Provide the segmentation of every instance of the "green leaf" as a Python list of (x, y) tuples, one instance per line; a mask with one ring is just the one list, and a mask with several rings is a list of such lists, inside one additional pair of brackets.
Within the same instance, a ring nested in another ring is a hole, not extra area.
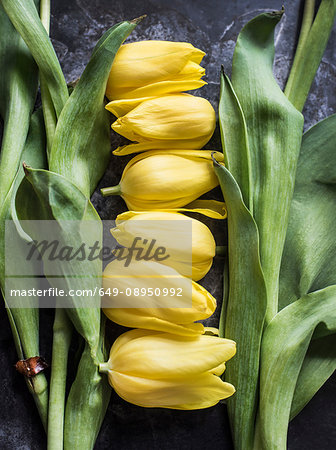
[(68, 98), (68, 89), (57, 57), (48, 35), (40, 19), (33, 0), (1, 0), (4, 9), (15, 27), (28, 47), (38, 66), (41, 74), (47, 84), (55, 109), (58, 118)]
[[(64, 444), (65, 449), (72, 448), (86, 450), (92, 450), (105, 415), (111, 396), (111, 388), (108, 383), (107, 377), (99, 373), (97, 366), (92, 364), (89, 347), (86, 344), (79, 365), (75, 381), (72, 386), (67, 403), (65, 417)], [(104, 333), (105, 323), (103, 318), (100, 345), (100, 360), (107, 361), (108, 355), (104, 349)], [(90, 425), (89, 430), (87, 425), (89, 422)]]
[[(297, 176), (291, 210), (280, 275), (280, 283), (279, 304), (282, 309), (307, 293), (322, 289), (336, 283), (336, 242), (335, 238), (336, 204), (336, 178), (334, 169), (336, 162), (335, 148), (336, 130), (336, 114), (316, 124), (304, 134), (297, 172)], [(335, 344), (336, 336), (319, 339), (311, 343), (301, 370), (294, 395), (291, 414), (291, 419), (303, 408), (323, 384), (336, 369)]]
[(254, 220), (249, 211), (244, 204), (239, 187), (229, 171), (223, 166), (216, 163), (214, 167), (220, 183), (228, 211), (228, 231), (229, 297), (227, 305), (225, 329), (225, 337), (235, 340), (237, 344), (237, 354), (227, 365), (225, 374), (226, 380), (236, 386), (237, 391), (233, 397), (227, 401), (235, 448), (243, 450), (252, 448), (254, 436), (254, 427), (258, 397), (259, 362), (261, 339), (267, 303), (266, 288), (259, 256), (259, 241), (258, 230)]
[(1, 31), (0, 48), (0, 65), (1, 69), (0, 86), (0, 113), (4, 122), (4, 130), (0, 155), (0, 211), (11, 188), (18, 170), (21, 157), (28, 133), (31, 115), (36, 98), (38, 77), (37, 67), (25, 43), (12, 25), (0, 3), (0, 27)]
[[(16, 201), (16, 207), (17, 215), (20, 221), (30, 221), (53, 220), (58, 223), (58, 237), (61, 247), (67, 245), (77, 249), (79, 243), (86, 243), (87, 236), (80, 227), (79, 221), (85, 220), (97, 222), (97, 236), (101, 235), (100, 230), (101, 223), (98, 215), (90, 202), (75, 185), (62, 176), (49, 171), (33, 169), (26, 167), (26, 175), (17, 192)], [(85, 261), (74, 260), (70, 262), (63, 261), (57, 265), (58, 274), (62, 279), (48, 277), (50, 270), (50, 261), (44, 259), (44, 271), (51, 284), (56, 287), (61, 287), (56, 283), (61, 283), (62, 289), (83, 289), (83, 279), (78, 277), (82, 276), (86, 278), (86, 289), (95, 288), (101, 275), (101, 266), (98, 260), (90, 261), (86, 259)], [(68, 313), (77, 330), (89, 344), (95, 358), (98, 347), (100, 323), (100, 309), (78, 307), (78, 302), (75, 297), (68, 296), (70, 306)], [(40, 235), (39, 226), (36, 230), (33, 224), (22, 222), (23, 228), (32, 239), (39, 241)], [(100, 298), (98, 294), (92, 297), (92, 301), (100, 306)], [(57, 275), (53, 270), (53, 276)]]
[[(99, 363), (105, 359), (102, 353), (101, 313), (100, 308), (94, 307), (83, 308), (76, 297), (67, 296), (70, 306), (66, 311), (78, 332), (82, 335), (86, 342), (85, 348), (80, 361), (76, 378), (71, 388), (66, 407), (66, 415), (64, 425), (65, 448), (72, 448), (71, 442), (81, 440), (80, 448), (87, 449), (92, 449), (106, 411), (110, 396), (110, 389), (105, 378), (98, 373)], [(90, 202), (76, 186), (62, 176), (52, 172), (26, 168), (26, 177), (21, 184), (16, 197), (16, 204), (19, 220), (51, 220), (56, 221), (59, 227), (57, 235), (62, 247), (67, 245), (78, 249), (78, 244), (90, 242), (90, 238), (102, 237), (101, 222), (98, 215)], [(63, 276), (62, 280), (48, 276), (50, 272), (50, 266), (48, 260), (44, 257), (44, 271), (52, 285), (66, 290), (70, 289), (89, 289), (94, 290), (99, 284), (102, 272), (101, 263), (98, 259), (91, 261), (87, 259), (81, 262), (73, 261), (59, 263), (59, 275)], [(35, 239), (40, 240), (33, 226), (27, 228), (27, 223), (21, 222), (25, 230)], [(93, 237), (88, 235), (87, 231), (81, 226), (87, 221), (94, 224)], [(98, 290), (91, 298), (95, 305), (101, 304)]]
[(280, 308), (284, 307), (307, 293), (324, 288), (332, 284), (336, 284), (336, 244), (335, 233), (336, 211), (336, 177), (335, 173), (336, 157), (335, 149), (336, 133), (336, 114), (316, 124), (304, 134), (298, 166), (294, 195), (290, 211), (290, 218), (282, 261), (280, 281)]
[(104, 98), (108, 76), (116, 53), (122, 43), (135, 27), (137, 22), (122, 22), (109, 29), (98, 42), (91, 58), (79, 81), (65, 106), (57, 125), (49, 160), (50, 169), (70, 179), (88, 198), (94, 190), (105, 170), (110, 157), (110, 128), (109, 113), (105, 110)]
[(267, 327), (264, 334), (262, 344), (260, 386), (261, 384), (258, 431), (262, 445), (261, 448), (283, 450), (287, 448), (286, 443), (288, 423), (294, 391), (304, 359), (313, 335), (324, 337), (336, 332), (336, 286), (334, 285), (306, 295), (280, 311)]
[[(29, 301), (31, 301), (32, 310), (24, 310), (20, 308), (14, 308), (11, 312), (19, 330), (19, 334), (24, 341), (20, 345), (23, 351), (25, 358), (38, 355), (38, 310), (34, 308), (36, 305), (36, 299), (32, 297), (25, 300), (25, 309), (29, 305)], [(40, 109), (32, 115), (31, 124), (28, 136), (21, 159), (34, 164), (38, 167), (45, 167), (46, 163), (45, 146), (45, 136), (44, 132), (42, 111)], [(6, 243), (5, 228), (5, 221), (14, 219), (12, 216), (13, 212), (11, 206), (18, 187), (24, 176), (22, 166), (18, 171), (9, 193), (7, 196), (0, 213), (0, 220), (1, 224), (0, 231), (0, 283), (4, 293), (5, 283), (5, 246), (10, 244)], [(10, 242), (12, 246), (11, 253), (17, 256), (17, 263), (19, 268), (22, 262), (21, 257), (24, 253), (27, 243), (19, 234), (12, 236)], [(38, 279), (35, 286), (39, 286)]]
[(290, 421), (301, 411), (333, 373), (336, 369), (336, 333), (329, 336), (325, 336), (318, 339), (314, 340), (314, 334), (306, 354), (301, 369), (296, 385), (292, 401), (290, 415)]
[(231, 173), (240, 187), (245, 205), (249, 208), (250, 212), (253, 214), (252, 204), (253, 190), (253, 184), (247, 130), (245, 118), (238, 99), (234, 91), (230, 80), (222, 70), (221, 77), (220, 97), (219, 108), (219, 120), (224, 157), (225, 164), (227, 168)]
[[(17, 172), (14, 180), (0, 212), (0, 283), (4, 298), (17, 352), (20, 359), (24, 359), (39, 355), (39, 313), (36, 307), (37, 298), (31, 297), (24, 299), (24, 308), (11, 308), (6, 304), (5, 291), (5, 242), (8, 246), (9, 242), (8, 236), (5, 236), (5, 220), (12, 220), (12, 213), (11, 204), (17, 189), (24, 175), (22, 167)], [(42, 112), (39, 110), (32, 115), (29, 132), (21, 158), (21, 162), (24, 160), (38, 167), (45, 167), (46, 163), (45, 146), (45, 136), (44, 132)], [(44, 374), (40, 373), (35, 377), (26, 380), (29, 389), (33, 396), (45, 428), (47, 423), (48, 397), (48, 385)], [(11, 252), (16, 256), (18, 271), (21, 266), (25, 264), (23, 257), (27, 242), (17, 233), (11, 237)], [(25, 281), (19, 278), (15, 280), (15, 289), (25, 289)], [(37, 279), (31, 281), (36, 289), (40, 288), (39, 280)]]
[[(279, 87), (273, 75), (272, 69), (274, 54), (274, 29), (283, 14), (279, 12), (261, 14), (249, 22), (243, 29), (238, 37), (233, 59), (232, 76), (232, 84), (240, 103), (246, 121), (249, 143), (249, 149), (253, 190), (251, 210), (258, 227), (260, 238), (260, 255), (268, 292), (268, 306), (266, 318), (268, 322), (277, 313), (278, 283), (280, 265), (288, 221), (289, 209), (294, 187), (296, 167), (299, 153), (302, 134), (303, 118), (288, 100)], [(242, 155), (242, 166), (247, 167), (245, 150)]]

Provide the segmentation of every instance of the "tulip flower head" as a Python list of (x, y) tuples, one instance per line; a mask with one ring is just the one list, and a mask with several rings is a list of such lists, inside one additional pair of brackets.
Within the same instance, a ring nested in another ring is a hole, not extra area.
[[(154, 150), (137, 155), (126, 165), (119, 185), (111, 188), (105, 188), (101, 190), (103, 195), (121, 195), (130, 210), (140, 211), (178, 208), (186, 205), (217, 186), (219, 182), (214, 170), (210, 151), (202, 150), (197, 151), (187, 150)], [(223, 153), (215, 152), (217, 161), (223, 161)]]
[(151, 40), (131, 43), (122, 45), (117, 53), (107, 82), (106, 95), (110, 100), (166, 95), (168, 93), (179, 92), (196, 89), (206, 84), (201, 78), (206, 71), (199, 65), (205, 53), (194, 47), (191, 43)]
[(216, 300), (207, 290), (197, 283), (181, 275), (174, 269), (154, 261), (132, 261), (129, 266), (125, 266), (122, 261), (114, 260), (104, 269), (103, 280), (103, 285), (105, 292), (119, 292), (117, 297), (106, 295), (103, 299), (104, 312), (109, 319), (123, 326), (150, 329), (190, 336), (204, 333), (204, 326), (200, 323), (193, 322), (203, 320), (211, 316), (216, 308)]
[(114, 388), (118, 395), (128, 402), (144, 407), (156, 407), (187, 410), (207, 408), (232, 395), (235, 391), (234, 387), (230, 384), (221, 380), (220, 375), (225, 371), (225, 362), (234, 356), (236, 349), (235, 342), (214, 336), (201, 335), (196, 337), (188, 337), (142, 330), (132, 330), (123, 334), (116, 340), (111, 349), (109, 362), (100, 365), (100, 370), (107, 373), (110, 385)]
[[(138, 152), (142, 150), (147, 150), (150, 144), (154, 149), (157, 141), (160, 148), (187, 148), (200, 149), (209, 141), (214, 131), (216, 123), (215, 111), (207, 99), (186, 94), (175, 94), (150, 99), (142, 102), (128, 113), (118, 118), (112, 125), (112, 129), (121, 135), (132, 141), (135, 141), (140, 144), (131, 146), (132, 152)], [(112, 102), (105, 107), (116, 115), (123, 113), (120, 104)], [(127, 146), (123, 149), (119, 149), (116, 153), (121, 154), (129, 153)]]
[(166, 248), (170, 257), (160, 262), (172, 267), (184, 276), (191, 276), (196, 281), (201, 279), (207, 274), (211, 267), (216, 250), (216, 244), (212, 234), (208, 227), (200, 221), (176, 212), (151, 211), (145, 212), (128, 211), (119, 215), (116, 220), (116, 227), (110, 231), (117, 242), (125, 247), (129, 247), (136, 238), (140, 236), (146, 240), (148, 246), (155, 241), (155, 248)]

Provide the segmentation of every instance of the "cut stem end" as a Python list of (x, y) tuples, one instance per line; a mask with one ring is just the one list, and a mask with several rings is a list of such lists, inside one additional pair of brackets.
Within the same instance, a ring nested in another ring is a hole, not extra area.
[(101, 194), (105, 197), (113, 195), (121, 195), (121, 189), (120, 185), (116, 185), (118, 186), (115, 186), (104, 188), (101, 189)]
[(108, 374), (110, 370), (109, 364), (110, 363), (107, 362), (99, 364), (99, 372), (102, 373)]

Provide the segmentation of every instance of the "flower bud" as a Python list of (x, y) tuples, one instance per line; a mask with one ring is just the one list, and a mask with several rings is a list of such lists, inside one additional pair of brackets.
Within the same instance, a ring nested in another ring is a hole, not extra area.
[(125, 247), (130, 247), (133, 241), (139, 236), (146, 241), (146, 246), (155, 245), (153, 250), (161, 247), (167, 250), (170, 257), (160, 262), (171, 267), (184, 276), (191, 276), (196, 281), (201, 279), (207, 274), (211, 267), (216, 250), (216, 244), (212, 234), (208, 227), (200, 221), (176, 212), (166, 212), (156, 211), (142, 212), (128, 211), (119, 215), (116, 220), (116, 227), (110, 231), (117, 242)]
[[(216, 308), (216, 300), (205, 288), (193, 281), (181, 275), (172, 268), (155, 261), (133, 261), (127, 267), (121, 260), (113, 260), (105, 269), (103, 276), (103, 287), (106, 294), (103, 299), (104, 312), (109, 319), (123, 326), (150, 329), (185, 335), (195, 335), (204, 333), (204, 328), (202, 324), (193, 322), (206, 319), (212, 315)], [(117, 304), (124, 307), (113, 307)]]
[(125, 167), (119, 186), (101, 189), (102, 195), (121, 195), (130, 210), (139, 211), (178, 208), (186, 205), (217, 186), (219, 182), (213, 168), (211, 153), (215, 153), (217, 161), (223, 161), (223, 153), (201, 150), (196, 151), (188, 150), (153, 150), (135, 156)]
[[(200, 149), (209, 141), (214, 131), (216, 123), (215, 111), (207, 99), (186, 94), (174, 94), (150, 99), (144, 101), (126, 114), (118, 118), (112, 125), (112, 129), (121, 135), (132, 141), (135, 141), (141, 144), (147, 144), (151, 143), (154, 148), (156, 140), (162, 148), (187, 148)], [(118, 103), (111, 102), (105, 107), (115, 114), (122, 112)]]
[(220, 375), (225, 371), (225, 362), (234, 356), (236, 349), (235, 342), (214, 336), (202, 335), (191, 338), (164, 333), (160, 333), (141, 330), (132, 330), (123, 334), (116, 340), (111, 349), (109, 362), (100, 365), (100, 370), (107, 373), (110, 385), (114, 388), (118, 395), (128, 402), (144, 407), (157, 407), (174, 409), (189, 410), (207, 408), (232, 395), (235, 391), (234, 387), (230, 384), (221, 380)]
[(110, 100), (164, 95), (170, 93), (196, 89), (206, 84), (201, 78), (206, 71), (199, 65), (205, 53), (188, 43), (153, 40), (147, 40), (126, 44), (121, 46), (117, 53), (107, 82), (106, 95)]

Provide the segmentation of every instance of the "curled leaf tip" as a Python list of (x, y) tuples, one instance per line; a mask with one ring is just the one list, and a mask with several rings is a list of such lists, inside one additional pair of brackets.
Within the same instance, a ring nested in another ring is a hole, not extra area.
[(218, 152), (213, 151), (215, 152), (211, 152), (211, 157), (213, 161), (214, 165), (218, 166), (219, 167), (220, 165), (218, 161), (216, 160), (214, 155), (216, 155), (214, 154)]
[(103, 196), (104, 197), (112, 195), (121, 195), (121, 190), (120, 185), (116, 185), (118, 186), (115, 186), (103, 188), (100, 191)]
[(79, 82), (80, 81), (80, 77), (79, 77), (76, 79), (71, 81), (67, 84), (68, 90), (73, 90)]
[(281, 10), (276, 10), (269, 13), (269, 15), (273, 17), (277, 17), (281, 18), (285, 11), (285, 8), (283, 4)]
[(22, 164), (25, 175), (28, 176), (29, 174), (29, 169), (31, 167), (24, 162), (22, 163), (24, 164)]
[(148, 16), (145, 14), (141, 16), (130, 21), (130, 23), (138, 25), (136, 24), (138, 24), (145, 18)]

